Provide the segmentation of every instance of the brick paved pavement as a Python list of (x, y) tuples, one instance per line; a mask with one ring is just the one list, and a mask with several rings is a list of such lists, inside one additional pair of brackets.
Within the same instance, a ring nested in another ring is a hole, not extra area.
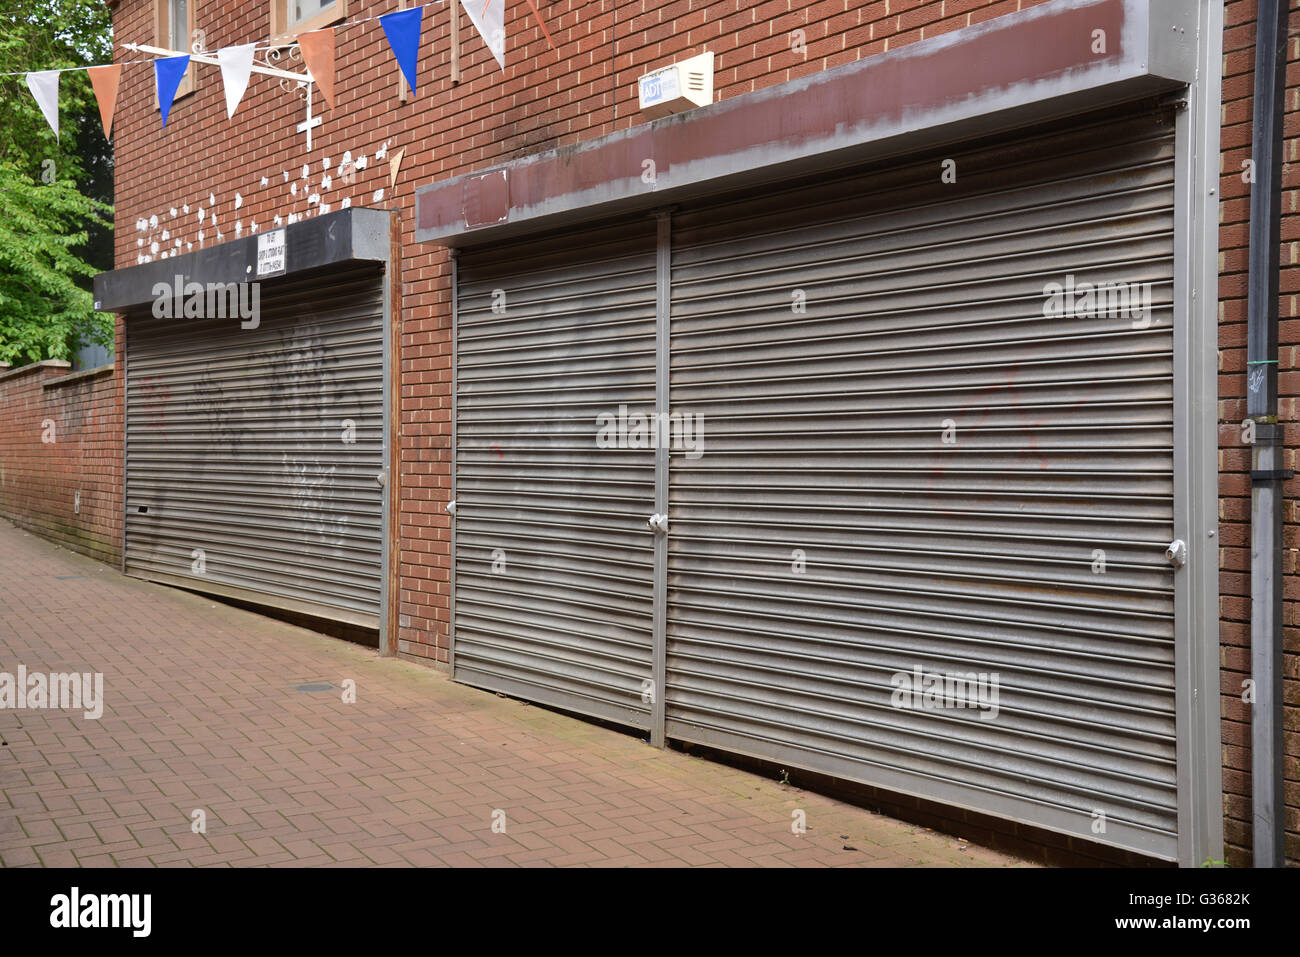
[[(0, 709), (0, 862), (3, 866), (514, 865), (798, 866), (1017, 865), (1016, 859), (687, 754), (657, 750), (630, 736), (451, 682), (445, 675), (186, 593), (138, 581), (0, 522), (0, 671), (103, 672), (105, 709), (98, 722), (69, 711)], [(338, 687), (346, 678), (356, 681), (357, 703), (345, 705)], [(329, 692), (303, 693), (293, 686), (315, 680), (337, 686)], [(791, 834), (792, 810), (807, 812), (807, 834)], [(206, 811), (206, 834), (191, 832), (193, 810)], [(506, 833), (491, 829), (495, 810), (505, 811)]]

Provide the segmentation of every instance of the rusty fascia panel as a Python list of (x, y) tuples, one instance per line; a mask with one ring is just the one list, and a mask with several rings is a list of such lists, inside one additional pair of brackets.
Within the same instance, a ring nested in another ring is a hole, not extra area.
[(1185, 0), (1055, 0), (799, 79), (577, 144), (421, 187), (416, 196), (416, 240), (460, 246), (672, 203), (722, 190), (828, 170), (1148, 96), (1188, 84), (1194, 77), (1196, 5)]

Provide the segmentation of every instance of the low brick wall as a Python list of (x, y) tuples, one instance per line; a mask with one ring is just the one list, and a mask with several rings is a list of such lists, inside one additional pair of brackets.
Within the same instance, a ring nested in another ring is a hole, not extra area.
[(71, 549), (115, 565), (120, 561), (123, 500), (122, 408), (113, 365), (71, 374), (68, 362), (51, 360), (15, 369), (0, 364), (0, 512), (2, 518)]

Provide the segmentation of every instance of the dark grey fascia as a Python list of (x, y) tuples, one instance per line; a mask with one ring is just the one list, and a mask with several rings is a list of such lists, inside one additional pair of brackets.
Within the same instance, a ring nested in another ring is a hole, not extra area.
[[(154, 285), (161, 283), (171, 285), (178, 274), (185, 282), (232, 283), (256, 280), (258, 237), (274, 231), (265, 231), (229, 241), (194, 252), (101, 273), (94, 280), (95, 308), (102, 311), (118, 311), (154, 301)], [(281, 227), (285, 230), (285, 271), (262, 279), (267, 281), (320, 267), (354, 261), (387, 261), (390, 253), (390, 214), (386, 211), (358, 207), (340, 210)]]

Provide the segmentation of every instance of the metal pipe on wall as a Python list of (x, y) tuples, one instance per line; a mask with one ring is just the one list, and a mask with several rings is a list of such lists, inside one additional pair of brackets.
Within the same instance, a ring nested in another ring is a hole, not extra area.
[(1250, 198), (1248, 299), (1247, 418), (1255, 423), (1255, 441), (1252, 447), (1251, 580), (1251, 668), (1255, 697), (1251, 714), (1251, 745), (1254, 866), (1275, 868), (1284, 864), (1282, 665), (1282, 497), (1284, 434), (1277, 415), (1278, 315), (1283, 114), (1289, 0), (1259, 0), (1256, 30), (1252, 146), (1255, 175)]

